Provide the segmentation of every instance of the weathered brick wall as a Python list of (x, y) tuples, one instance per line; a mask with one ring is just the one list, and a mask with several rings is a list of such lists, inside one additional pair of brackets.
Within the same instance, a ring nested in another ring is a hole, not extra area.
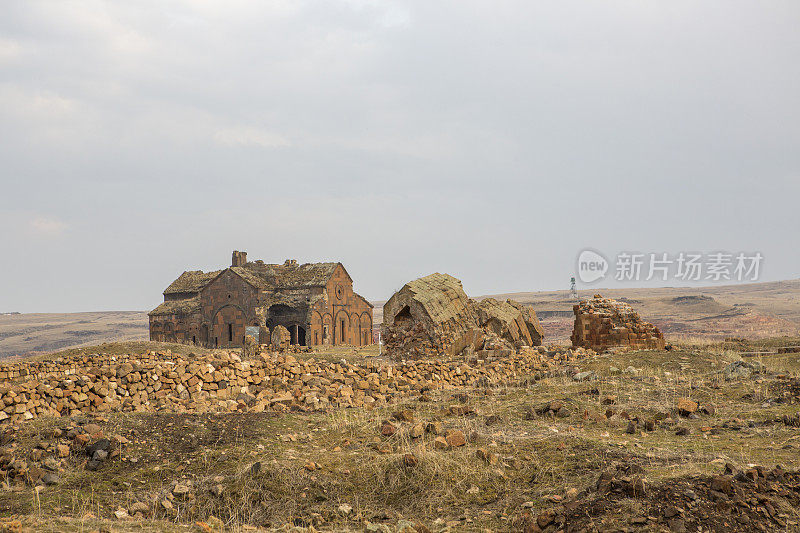
[(210, 326), (208, 345), (214, 347), (227, 347), (242, 346), (246, 326), (262, 325), (254, 311), (258, 302), (258, 293), (253, 287), (231, 271), (227, 270), (204, 288), (200, 295), (202, 317), (204, 322)]
[(150, 316), (150, 340), (161, 342), (173, 342), (191, 344), (201, 343), (201, 316), (197, 314), (185, 316), (169, 315)]
[[(352, 283), (343, 268), (338, 267), (326, 286), (327, 300), (318, 300), (312, 307), (310, 311), (309, 344), (347, 344), (359, 346), (372, 344), (372, 309), (367, 302), (353, 291)], [(319, 342), (314, 341), (319, 338)]]
[(263, 354), (245, 362), (232, 353), (189, 359), (167, 353), (121, 356), (80, 356), (48, 362), (22, 362), (0, 366), (0, 420), (13, 421), (29, 419), (40, 416), (65, 416), (91, 412), (168, 410), (172, 412), (245, 411), (286, 410), (292, 405), (304, 410), (325, 410), (329, 408), (383, 404), (424, 390), (471, 386), (512, 385), (526, 382), (537, 373), (546, 372), (581, 355), (583, 350), (552, 352), (531, 349), (509, 357), (471, 361), (416, 361), (393, 364), (355, 364), (296, 359), (290, 354)]

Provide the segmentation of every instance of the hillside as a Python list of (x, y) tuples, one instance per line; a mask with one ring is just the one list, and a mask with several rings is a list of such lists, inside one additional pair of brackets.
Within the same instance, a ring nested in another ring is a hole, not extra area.
[(0, 357), (23, 356), (31, 356), (67, 348), (100, 344), (105, 342), (143, 340), (148, 339), (147, 316), (145, 312), (137, 311), (115, 311), (110, 312), (60, 313), (43, 313), (0, 315)]
[(244, 531), (436, 533), (486, 531), (799, 531), (800, 525), (800, 457), (798, 445), (800, 386), (798, 353), (763, 352), (769, 341), (676, 346), (671, 349), (597, 354), (581, 350), (540, 348), (493, 360), (435, 360), (392, 363), (365, 354), (344, 360), (325, 353), (262, 353), (246, 360), (221, 350), (181, 355), (185, 347), (144, 344), (125, 355), (125, 345), (97, 346), (47, 363), (24, 361), (5, 366), (2, 392), (4, 490), (0, 492), (0, 530), (21, 532), (158, 531), (219, 533)]

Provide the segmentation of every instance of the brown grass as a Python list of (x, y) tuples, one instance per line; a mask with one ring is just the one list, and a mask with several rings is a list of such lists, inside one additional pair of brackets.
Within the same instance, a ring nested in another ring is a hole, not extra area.
[[(785, 380), (777, 374), (796, 376), (800, 373), (800, 354), (773, 355), (761, 358), (771, 373), (745, 380), (723, 381), (720, 371), (754, 344), (735, 350), (727, 345), (698, 346), (694, 344), (669, 351), (641, 351), (600, 355), (580, 361), (576, 367), (596, 372), (598, 380), (576, 383), (569, 374), (548, 376), (524, 388), (469, 389), (467, 403), (477, 414), (461, 416), (449, 415), (448, 406), (463, 404), (448, 391), (438, 391), (429, 403), (412, 396), (399, 405), (367, 409), (346, 409), (325, 413), (295, 413), (277, 416), (251, 414), (187, 416), (163, 414), (113, 414), (106, 424), (106, 432), (133, 436), (123, 455), (140, 460), (136, 463), (114, 461), (95, 473), (83, 471), (77, 459), (72, 461), (59, 486), (43, 489), (37, 497), (33, 488), (20, 486), (0, 494), (0, 514), (23, 514), (33, 521), (65, 516), (64, 528), (79, 531), (77, 521), (88, 513), (107, 519), (116, 508), (137, 501), (152, 502), (153, 515), (136, 530), (155, 530), (167, 523), (176, 531), (195, 521), (217, 516), (236, 532), (248, 524), (267, 528), (291, 524), (341, 530), (362, 529), (365, 521), (395, 525), (403, 518), (421, 522), (432, 528), (449, 524), (464, 530), (507, 530), (526, 501), (535, 514), (553, 505), (549, 498), (591, 488), (602, 470), (620, 462), (643, 465), (649, 484), (666, 483), (686, 475), (719, 473), (726, 462), (800, 468), (798, 430), (774, 421), (798, 411), (798, 401), (778, 403)], [(412, 422), (396, 422), (400, 431), (393, 437), (380, 437), (379, 426), (399, 409), (412, 409), (416, 422), (441, 421), (445, 428), (461, 430), (471, 439), (464, 448), (435, 450), (432, 433), (413, 440), (407, 434)], [(26, 423), (17, 448), (24, 453), (50, 428), (67, 426), (69, 419), (41, 419)], [(195, 498), (175, 503), (176, 513), (165, 513), (157, 504), (177, 481), (192, 481)], [(717, 409), (694, 420), (678, 416), (674, 407), (681, 396)], [(527, 414), (556, 398), (568, 405), (570, 414), (562, 418)], [(623, 411), (642, 420), (662, 418), (654, 431), (625, 432), (629, 422), (619, 416)], [(608, 520), (626, 522), (626, 513), (639, 512), (636, 501), (625, 501)], [(479, 447), (496, 454), (499, 462), (489, 465), (475, 456)], [(419, 464), (410, 468), (402, 461), (405, 454), (414, 454)], [(214, 496), (208, 489), (217, 484), (224, 486), (222, 497)], [(689, 427), (689, 436), (675, 435), (678, 426)], [(342, 503), (354, 508), (348, 516), (338, 511)], [(608, 394), (617, 397), (613, 405), (602, 405)], [(495, 425), (485, 425), (490, 414), (499, 418)], [(616, 414), (607, 420), (602, 414), (611, 407)], [(349, 356), (344, 352), (329, 351), (329, 357)], [(378, 444), (390, 446), (387, 454), (379, 450)], [(724, 426), (738, 420), (738, 429)]]

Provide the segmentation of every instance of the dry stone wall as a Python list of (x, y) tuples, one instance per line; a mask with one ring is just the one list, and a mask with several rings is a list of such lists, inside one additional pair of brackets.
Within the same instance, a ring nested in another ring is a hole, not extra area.
[(377, 364), (359, 364), (298, 359), (288, 353), (261, 354), (250, 360), (244, 360), (232, 353), (189, 359), (166, 352), (124, 356), (81, 356), (46, 362), (21, 362), (0, 366), (0, 421), (13, 422), (41, 416), (73, 416), (87, 413), (153, 411), (185, 412), (319, 410), (340, 407), (381, 405), (426, 390), (473, 386), (512, 385), (526, 382), (539, 373), (547, 372), (584, 354), (583, 350), (548, 351), (541, 348), (524, 350), (513, 356), (490, 359), (474, 359), (469, 362), (435, 360)]

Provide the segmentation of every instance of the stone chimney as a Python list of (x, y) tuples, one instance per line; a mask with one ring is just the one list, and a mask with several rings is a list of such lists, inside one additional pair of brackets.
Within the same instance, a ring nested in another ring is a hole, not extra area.
[(232, 261), (231, 266), (233, 267), (244, 266), (247, 262), (247, 252), (241, 251), (233, 251), (232, 256)]

